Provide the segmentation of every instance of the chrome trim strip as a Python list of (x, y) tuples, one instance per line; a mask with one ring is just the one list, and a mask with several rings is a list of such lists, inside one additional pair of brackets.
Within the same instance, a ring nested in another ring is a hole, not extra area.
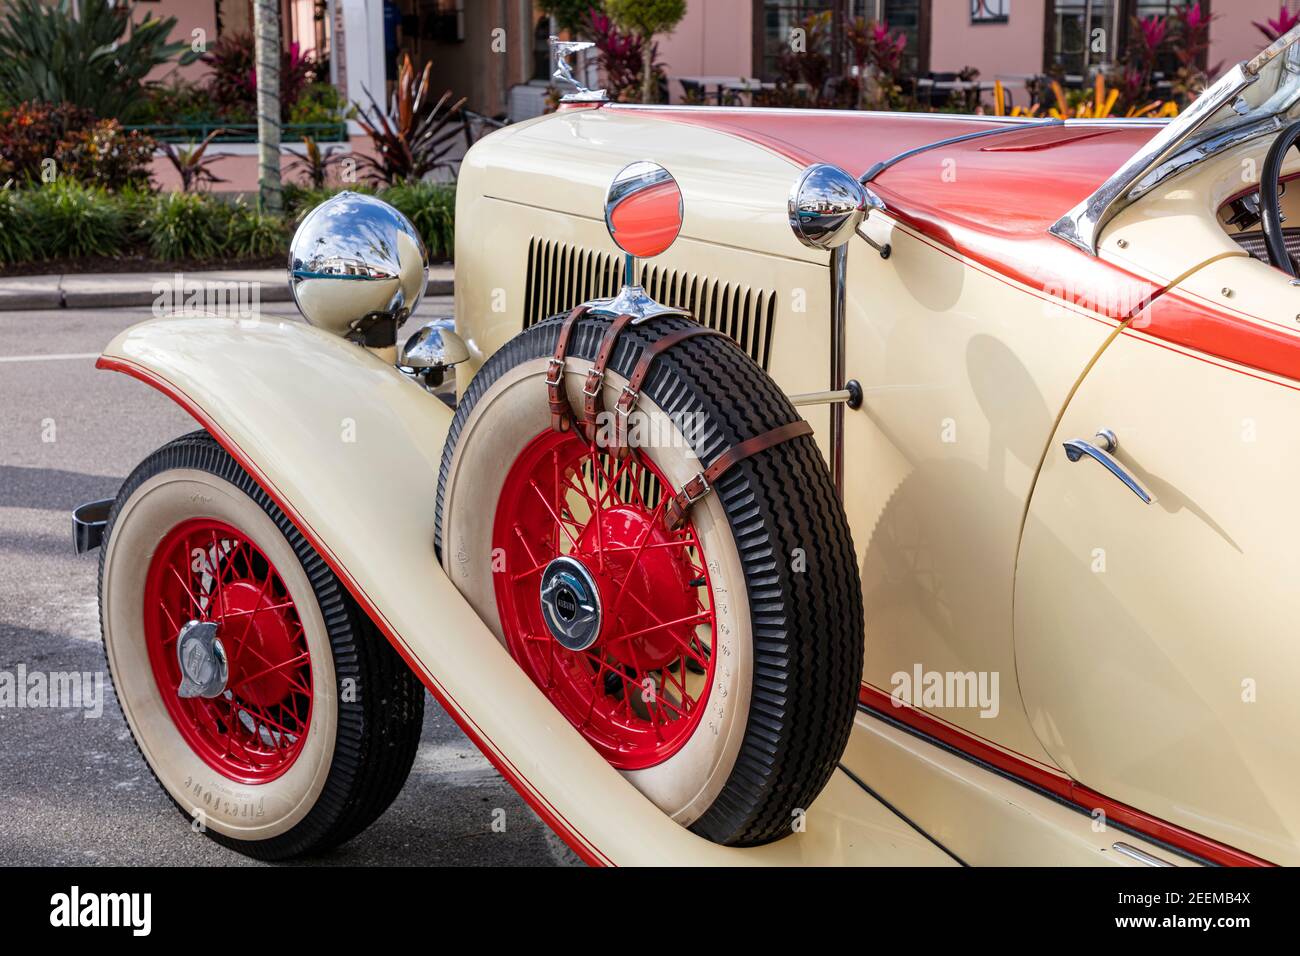
[(1154, 867), (1175, 867), (1173, 863), (1156, 857), (1126, 843), (1122, 842), (1116, 842), (1111, 846), (1116, 852), (1149, 866)]
[(1049, 118), (1011, 128), (1002, 127), (980, 130), (947, 138), (906, 150), (886, 160), (876, 163), (861, 176), (860, 180), (864, 185), (871, 182), (878, 175), (894, 165), (913, 156), (938, 148), (978, 138), (1035, 128), (1061, 126), (1065, 125), (1061, 119)]
[[(819, 115), (844, 117), (853, 113), (861, 114), (870, 111), (851, 111), (822, 108), (807, 109), (786, 107), (747, 107), (671, 104), (646, 104), (611, 102), (601, 108), (607, 111), (705, 112), (744, 115)], [(895, 117), (899, 116), (931, 120), (975, 121), (1000, 124), (1023, 125), (1041, 122), (1041, 118), (1029, 117), (1003, 117), (981, 114), (901, 112), (881, 112), (881, 116)]]

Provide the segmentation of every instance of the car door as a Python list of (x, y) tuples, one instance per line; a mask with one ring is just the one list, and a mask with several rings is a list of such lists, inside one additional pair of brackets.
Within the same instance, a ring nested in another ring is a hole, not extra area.
[[(877, 241), (889, 241), (893, 253), (885, 260), (863, 241), (849, 244), (846, 371), (864, 385), (864, 407), (845, 415), (844, 501), (858, 552), (866, 620), (864, 694), (868, 702), (892, 709), (889, 694), (980, 739), (1050, 769), (1050, 760), (1030, 728), (1017, 688), (1012, 633), (1012, 585), (1023, 516), (1045, 444), (1075, 382), (1114, 331), (1115, 323), (1087, 309), (1015, 283), (959, 257), (902, 224), (888, 228), (876, 216)], [(944, 694), (921, 693), (942, 683)]]
[[(1299, 863), (1300, 811), (1300, 644), (1300, 511), (1295, 488), (1300, 469), (1300, 395), (1295, 382), (1170, 342), (1214, 327), (1250, 336), (1252, 328), (1203, 300), (1171, 294), (1161, 298), (1106, 348), (1069, 401), (1059, 423), (1030, 500), (1018, 556), (1014, 601), (1016, 665), (1030, 724), (1050, 757), (1076, 780), (1114, 800), (1271, 861)], [(1101, 431), (1117, 441), (1108, 463)]]

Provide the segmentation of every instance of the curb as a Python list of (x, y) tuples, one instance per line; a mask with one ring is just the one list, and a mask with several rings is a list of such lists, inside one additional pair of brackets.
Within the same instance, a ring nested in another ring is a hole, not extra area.
[[(60, 276), (57, 284), (40, 283), (39, 279), (53, 277), (33, 277), (34, 281), (27, 287), (8, 291), (3, 288), (3, 280), (0, 280), (0, 312), (114, 308), (151, 306), (158, 297), (150, 289), (129, 289), (120, 291), (64, 288)], [(259, 293), (260, 301), (277, 303), (290, 302), (292, 298), (287, 282), (264, 284)], [(454, 294), (454, 280), (430, 277), (425, 295), (444, 296)], [(22, 278), (9, 281), (22, 284)]]

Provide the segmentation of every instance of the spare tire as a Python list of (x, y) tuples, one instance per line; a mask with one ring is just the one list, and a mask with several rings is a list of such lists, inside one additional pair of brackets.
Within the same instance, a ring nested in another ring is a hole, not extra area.
[[(527, 329), (490, 357), (470, 383), (458, 406), (444, 449), (438, 486), (436, 546), (452, 580), (545, 695), (600, 753), (670, 817), (710, 840), (729, 845), (756, 845), (788, 835), (835, 770), (853, 722), (863, 657), (863, 611), (854, 548), (840, 501), (820, 452), (808, 434), (767, 449), (729, 468), (690, 510), (686, 526), (670, 532), (661, 519), (664, 500), (729, 448), (799, 417), (772, 380), (732, 340), (714, 334), (687, 339), (656, 357), (631, 420), (632, 453), (624, 459), (572, 429), (553, 430), (544, 381), (562, 321), (557, 317)], [(605, 379), (604, 408), (613, 408), (645, 346), (694, 322), (673, 316), (630, 327), (618, 339)], [(568, 344), (565, 381), (574, 408), (610, 321), (588, 315), (578, 320)]]

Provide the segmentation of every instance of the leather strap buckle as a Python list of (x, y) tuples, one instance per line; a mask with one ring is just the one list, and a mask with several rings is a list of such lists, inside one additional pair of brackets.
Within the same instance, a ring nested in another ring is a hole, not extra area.
[(709, 494), (712, 489), (704, 473), (701, 472), (684, 484), (680, 490), (679, 497), (683, 505), (688, 506), (695, 504)]
[(547, 376), (545, 384), (553, 388), (558, 387), (562, 384), (565, 367), (565, 360), (552, 357), (549, 361)]
[(593, 399), (600, 394), (603, 389), (605, 376), (603, 371), (593, 366), (588, 375), (582, 391), (585, 396)]

